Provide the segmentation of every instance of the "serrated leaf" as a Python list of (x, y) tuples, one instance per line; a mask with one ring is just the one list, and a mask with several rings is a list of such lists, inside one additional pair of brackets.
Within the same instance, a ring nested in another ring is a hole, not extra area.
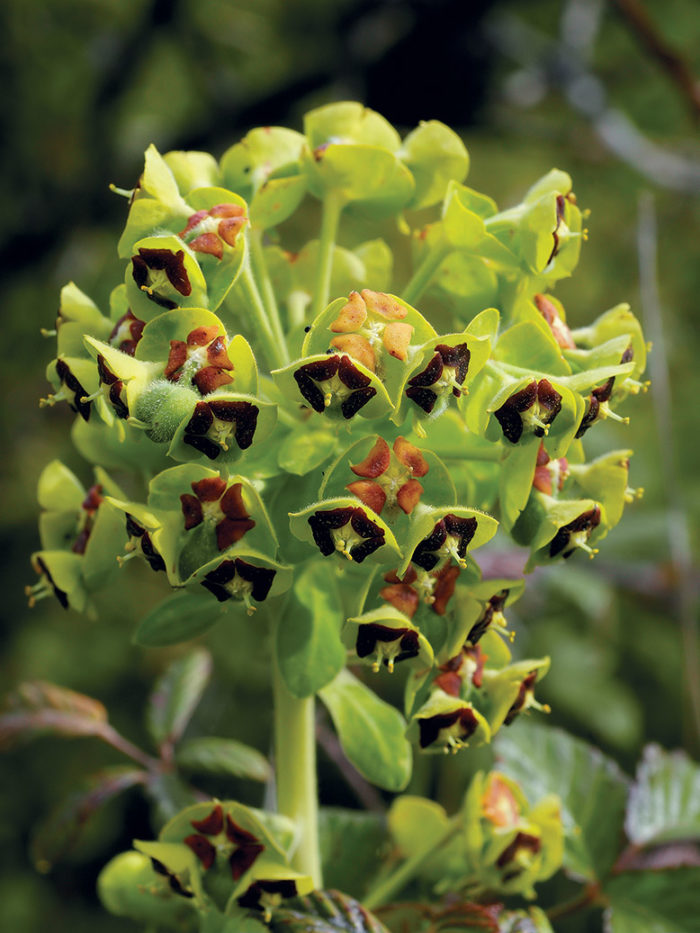
[(266, 782), (270, 777), (271, 769), (267, 759), (256, 749), (232, 739), (213, 737), (199, 737), (184, 741), (177, 746), (176, 760), (179, 767), (186, 771), (208, 774), (239, 777)]
[(352, 896), (361, 897), (366, 894), (369, 884), (374, 881), (383, 860), (383, 849), (388, 840), (386, 822), (384, 814), (337, 808), (321, 808), (319, 818), (319, 833), (324, 882), (330, 888), (339, 887)]
[(159, 679), (150, 698), (146, 714), (147, 725), (154, 740), (158, 746), (167, 743), (176, 742), (182, 735), (197, 705), (208, 682), (211, 672), (211, 657), (206, 650), (200, 649), (173, 662)]
[(302, 898), (296, 898), (283, 908), (275, 911), (269, 925), (272, 933), (388, 933), (387, 928), (357, 901), (337, 891), (323, 890), (314, 892)]
[(557, 729), (521, 720), (508, 730), (508, 736), (501, 730), (495, 744), (500, 767), (519, 782), (529, 800), (538, 800), (550, 792), (559, 796), (562, 804), (562, 820), (566, 836), (565, 843), (564, 866), (572, 875), (589, 880), (605, 878), (621, 849), (624, 812), (629, 782), (614, 762), (592, 746)]
[(320, 696), (330, 713), (343, 749), (348, 758), (357, 770), (370, 782), (387, 790), (397, 792), (405, 788), (410, 778), (412, 767), (412, 756), (411, 747), (405, 736), (405, 721), (397, 710), (382, 700), (347, 670), (342, 670), (334, 680), (320, 691)]
[(645, 750), (629, 795), (625, 825), (626, 832), (631, 842), (636, 845), (644, 845), (694, 839), (700, 838), (700, 767), (681, 751), (667, 753), (657, 745), (648, 745)]
[(698, 933), (700, 929), (700, 868), (680, 868), (671, 870), (629, 872), (613, 878), (605, 888), (610, 905), (605, 915), (605, 933)]
[(39, 871), (46, 872), (75, 846), (87, 821), (99, 808), (122, 792), (138, 784), (145, 784), (148, 778), (147, 773), (127, 766), (118, 766), (105, 769), (87, 778), (79, 789), (69, 795), (38, 828), (32, 842), (32, 860)]
[(197, 594), (179, 592), (167, 597), (146, 615), (141, 621), (133, 637), (134, 643), (149, 647), (161, 647), (181, 643), (197, 637), (209, 630), (218, 620), (221, 615), (219, 607), (213, 603), (210, 597)]
[(295, 580), (292, 590), (290, 609), (278, 626), (276, 640), (277, 662), (286, 685), (292, 695), (301, 698), (311, 695), (330, 682), (343, 667), (346, 651), (340, 637), (340, 629), (343, 619), (342, 607), (335, 580), (318, 560), (308, 563)]

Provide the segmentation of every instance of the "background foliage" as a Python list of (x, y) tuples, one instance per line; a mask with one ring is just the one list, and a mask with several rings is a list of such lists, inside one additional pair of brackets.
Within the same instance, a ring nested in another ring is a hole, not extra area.
[[(35, 400), (46, 392), (43, 370), (50, 355), (37, 330), (53, 325), (60, 286), (71, 277), (103, 307), (118, 270), (114, 238), (123, 221), (124, 203), (109, 192), (107, 181), (131, 188), (141, 168), (143, 148), (204, 148), (218, 155), (256, 124), (299, 126), (301, 113), (327, 100), (360, 99), (401, 128), (434, 117), (463, 134), (473, 161), (468, 183), (507, 204), (517, 202), (530, 182), (554, 165), (572, 173), (580, 205), (591, 208), (590, 235), (577, 276), (556, 289), (575, 327), (623, 299), (645, 315), (654, 346), (651, 393), (635, 401), (630, 428), (596, 431), (601, 448), (633, 446), (632, 482), (646, 491), (595, 561), (539, 572), (517, 609), (518, 652), (554, 658), (541, 697), (553, 707), (552, 722), (598, 744), (630, 773), (645, 741), (700, 751), (691, 698), (700, 686), (693, 678), (693, 607), (698, 593), (687, 530), (698, 527), (700, 458), (697, 431), (700, 338), (691, 305), (700, 291), (700, 265), (692, 260), (700, 212), (700, 155), (697, 144), (698, 96), (657, 59), (628, 16), (632, 2), (461, 0), (236, 0), (41, 0), (6, 0), (0, 11), (3, 151), (0, 190), (5, 395), (2, 518), (3, 684), (41, 678), (96, 696), (109, 708), (114, 725), (135, 741), (146, 740), (140, 710), (157, 674), (177, 650), (136, 648), (129, 639), (151, 596), (147, 569), (137, 586), (106, 599), (97, 624), (45, 602), (30, 615), (21, 588), (32, 579), (27, 557), (37, 547), (35, 489), (38, 472), (54, 456), (82, 470), (68, 442), (69, 410), (40, 411)], [(0, 784), (1, 901), (9, 929), (30, 933), (50, 920), (54, 930), (127, 930), (128, 925), (102, 913), (93, 892), (96, 873), (112, 852), (129, 846), (132, 836), (148, 835), (146, 806), (136, 792), (100, 815), (72, 854), (43, 877), (31, 866), (31, 832), (87, 769), (115, 763), (114, 753), (83, 740), (72, 748), (53, 738), (4, 758)], [(243, 626), (208, 637), (216, 672), (192, 723), (192, 732), (234, 736), (267, 752), (269, 729), (268, 677), (264, 659), (249, 656)], [(700, 21), (682, 0), (645, 0), (654, 36), (700, 74)], [(321, 763), (321, 790), (324, 803), (351, 805), (369, 789), (348, 787), (338, 776), (337, 751), (327, 739)], [(663, 332), (654, 314), (653, 273), (639, 285), (638, 231), (651, 235), (650, 207), (658, 223), (658, 276)], [(467, 754), (444, 765), (437, 788), (415, 787), (418, 792), (435, 791), (448, 809), (461, 797), (474, 758)], [(211, 779), (206, 789), (261, 804), (259, 788)], [(313, 205), (300, 216), (299, 242), (315, 219)], [(671, 373), (671, 398), (664, 399), (664, 371)], [(502, 562), (523, 563), (520, 554), (496, 556)]]

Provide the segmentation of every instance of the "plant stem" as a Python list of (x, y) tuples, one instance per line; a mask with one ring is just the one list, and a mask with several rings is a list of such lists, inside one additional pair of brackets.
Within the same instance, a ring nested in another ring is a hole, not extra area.
[(290, 694), (275, 662), (273, 678), (274, 698), (275, 764), (278, 812), (294, 821), (300, 830), (300, 842), (292, 860), (294, 869), (311, 876), (316, 888), (322, 887), (321, 868), (318, 834), (318, 796), (317, 792), (314, 696), (298, 699)]
[(402, 890), (405, 886), (419, 871), (428, 858), (438, 849), (449, 841), (461, 828), (461, 814), (456, 814), (450, 821), (443, 834), (428, 848), (415, 854), (403, 862), (395, 871), (376, 886), (363, 901), (366, 908), (372, 910), (388, 901)]
[(237, 284), (246, 303), (253, 327), (255, 337), (261, 346), (267, 361), (271, 368), (283, 367), (286, 363), (285, 353), (272, 328), (252, 271), (248, 254), (247, 253)]
[(274, 291), (269, 275), (262, 245), (262, 232), (256, 229), (250, 229), (249, 242), (252, 269), (255, 276), (270, 323), (275, 336), (280, 345), (282, 354), (285, 358), (285, 363), (289, 363), (289, 354), (286, 339), (279, 314), (279, 310)]
[(334, 247), (341, 213), (345, 203), (337, 193), (329, 192), (324, 198), (322, 204), (322, 218), (319, 245), (319, 252), (317, 272), (311, 315), (313, 320), (326, 306), (329, 301)]
[(144, 752), (117, 732), (110, 724), (105, 724), (97, 734), (104, 741), (118, 751), (135, 761), (147, 770), (152, 771), (158, 768), (160, 761)]
[(447, 244), (439, 243), (429, 249), (408, 283), (401, 292), (401, 296), (407, 303), (412, 304), (419, 299), (432, 280), (440, 265), (449, 252), (450, 248)]

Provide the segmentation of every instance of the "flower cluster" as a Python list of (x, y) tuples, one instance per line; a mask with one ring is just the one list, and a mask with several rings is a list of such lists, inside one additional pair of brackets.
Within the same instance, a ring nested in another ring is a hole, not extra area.
[[(553, 290), (575, 268), (586, 232), (569, 175), (556, 169), (537, 181), (516, 206), (501, 211), (491, 198), (464, 185), (469, 158), (458, 136), (437, 121), (423, 123), (403, 140), (381, 116), (353, 103), (341, 102), (308, 113), (303, 133), (272, 127), (254, 130), (217, 160), (203, 153), (147, 151), (143, 174), (131, 192), (119, 252), (125, 270), (105, 314), (72, 283), (63, 289), (55, 332), (58, 350), (47, 371), (54, 392), (43, 403), (65, 401), (77, 416), (71, 435), (80, 454), (96, 467), (95, 485), (86, 490), (63, 465), (51, 463), (40, 478), (41, 548), (32, 559), (40, 578), (29, 599), (53, 592), (62, 604), (81, 611), (128, 559), (142, 557), (167, 587), (277, 621), (276, 661), (292, 692), (321, 690), (338, 674), (344, 659), (379, 670), (405, 666), (407, 732), (421, 752), (448, 751), (486, 742), (528, 709), (546, 709), (534, 697), (550, 659), (511, 659), (504, 610), (522, 593), (524, 579), (484, 578), (474, 554), (498, 535), (530, 550), (527, 569), (593, 553), (636, 494), (628, 486), (630, 450), (615, 451), (588, 462), (584, 445), (600, 420), (622, 420), (617, 407), (641, 389), (647, 349), (639, 324), (627, 305), (617, 305), (584, 328), (571, 330)], [(302, 889), (261, 824), (218, 803), (165, 830), (160, 842), (138, 844), (175, 893), (204, 906), (207, 878), (227, 865), (241, 910)], [(555, 862), (547, 813), (529, 809), (505, 778), (493, 777), (471, 797), (469, 851), (476, 872), (495, 890), (528, 892)], [(375, 237), (348, 249), (335, 243), (346, 210), (368, 223), (399, 214), (412, 244), (417, 269), (403, 288), (392, 284), (391, 249)], [(293, 254), (267, 234), (292, 215), (308, 195), (322, 202), (321, 236)], [(312, 645), (318, 631), (339, 663), (315, 673)], [(337, 631), (322, 617), (323, 593), (332, 594)], [(131, 473), (125, 494), (104, 468)], [(326, 589), (303, 589), (319, 565)], [(188, 613), (188, 599), (170, 611)]]

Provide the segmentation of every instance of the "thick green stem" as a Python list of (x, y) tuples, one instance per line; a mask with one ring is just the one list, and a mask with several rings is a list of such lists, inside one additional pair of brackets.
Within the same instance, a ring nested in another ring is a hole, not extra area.
[(340, 196), (333, 192), (329, 192), (323, 200), (318, 263), (315, 288), (312, 306), (312, 320), (326, 307), (329, 301), (334, 247), (341, 213), (345, 203)]
[(237, 284), (245, 302), (250, 316), (255, 338), (262, 349), (267, 361), (271, 368), (280, 368), (286, 365), (285, 353), (280, 343), (276, 337), (270, 322), (254, 277), (248, 256), (246, 256)]
[(462, 827), (461, 814), (457, 814), (450, 821), (443, 834), (428, 848), (415, 854), (402, 863), (397, 870), (383, 880), (362, 900), (367, 909), (372, 910), (388, 902), (399, 893), (416, 875), (430, 856), (438, 849), (446, 844)]
[(415, 303), (421, 296), (432, 280), (442, 262), (451, 250), (448, 244), (439, 243), (429, 249), (410, 280), (401, 292), (401, 297), (409, 304)]
[(278, 812), (292, 819), (299, 828), (300, 840), (292, 862), (295, 869), (310, 876), (318, 889), (322, 886), (321, 866), (318, 835), (318, 794), (317, 790), (314, 697), (299, 699), (292, 696), (287, 689), (275, 664), (274, 673), (274, 705), (275, 763)]
[(262, 245), (262, 232), (251, 228), (249, 238), (249, 244), (252, 268), (273, 333), (281, 348), (281, 353), (285, 358), (285, 363), (289, 363), (289, 354), (285, 335), (282, 327), (279, 310), (274, 291), (269, 275)]

